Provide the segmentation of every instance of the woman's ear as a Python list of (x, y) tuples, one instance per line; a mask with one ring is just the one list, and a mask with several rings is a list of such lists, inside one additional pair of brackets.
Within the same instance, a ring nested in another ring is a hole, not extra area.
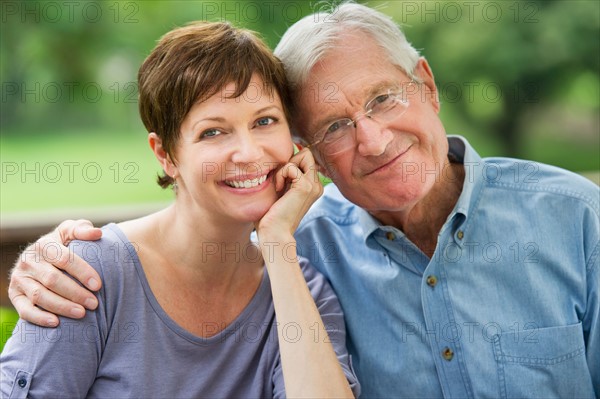
[(171, 159), (170, 155), (166, 152), (162, 144), (162, 140), (156, 133), (152, 132), (148, 134), (148, 142), (156, 158), (164, 171), (168, 176), (175, 177), (177, 171), (177, 167)]

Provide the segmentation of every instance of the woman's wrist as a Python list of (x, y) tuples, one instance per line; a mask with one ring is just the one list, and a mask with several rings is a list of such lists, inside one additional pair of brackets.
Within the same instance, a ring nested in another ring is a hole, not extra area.
[(285, 229), (279, 228), (263, 228), (257, 230), (257, 234), (260, 242), (276, 242), (284, 244), (291, 243), (295, 243), (296, 240), (291, 232)]

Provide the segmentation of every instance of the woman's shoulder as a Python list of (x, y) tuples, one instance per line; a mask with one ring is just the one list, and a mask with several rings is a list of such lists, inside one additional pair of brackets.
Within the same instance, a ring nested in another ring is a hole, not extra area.
[(135, 244), (128, 239), (120, 228), (115, 223), (109, 223), (101, 228), (102, 232), (102, 236), (99, 240), (93, 241), (88, 241), (74, 240), (68, 246), (72, 256), (78, 256), (85, 261), (100, 274), (103, 281), (103, 286), (108, 281), (116, 279), (122, 280), (126, 271), (134, 272), (135, 265), (138, 261)]

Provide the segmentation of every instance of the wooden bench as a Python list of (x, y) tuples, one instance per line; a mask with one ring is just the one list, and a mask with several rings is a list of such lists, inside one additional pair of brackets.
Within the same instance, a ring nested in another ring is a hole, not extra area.
[(26, 248), (28, 244), (33, 242), (42, 235), (47, 233), (65, 219), (87, 219), (92, 221), (95, 226), (102, 226), (110, 222), (117, 222), (135, 218), (146, 215), (166, 207), (169, 203), (150, 203), (79, 209), (73, 208), (41, 211), (19, 212), (4, 214), (0, 217), (0, 306), (12, 307), (7, 295), (8, 283), (8, 275), (21, 251)]

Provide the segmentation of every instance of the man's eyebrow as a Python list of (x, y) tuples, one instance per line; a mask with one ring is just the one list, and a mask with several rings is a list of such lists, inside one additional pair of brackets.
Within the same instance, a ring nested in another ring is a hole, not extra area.
[[(396, 89), (400, 87), (395, 80), (384, 80), (373, 85), (363, 90), (362, 97), (362, 105), (363, 109), (369, 101), (371, 101), (374, 97), (383, 93), (385, 89), (392, 88)], [(332, 113), (319, 118), (318, 123), (314, 123), (309, 124), (310, 132), (308, 133), (312, 134), (317, 133), (317, 129), (321, 130), (326, 127), (331, 123), (337, 120), (348, 117), (349, 118), (351, 116), (340, 116)]]
[(309, 134), (314, 134), (318, 133), (323, 129), (336, 120), (343, 118), (344, 117), (339, 117), (335, 116), (331, 115), (327, 115), (324, 117), (319, 119), (318, 122), (319, 123), (309, 124)]
[(394, 80), (386, 80), (377, 83), (364, 91), (363, 96), (364, 101), (363, 106), (364, 106), (376, 96), (380, 95), (387, 89), (399, 89), (400, 85)]

